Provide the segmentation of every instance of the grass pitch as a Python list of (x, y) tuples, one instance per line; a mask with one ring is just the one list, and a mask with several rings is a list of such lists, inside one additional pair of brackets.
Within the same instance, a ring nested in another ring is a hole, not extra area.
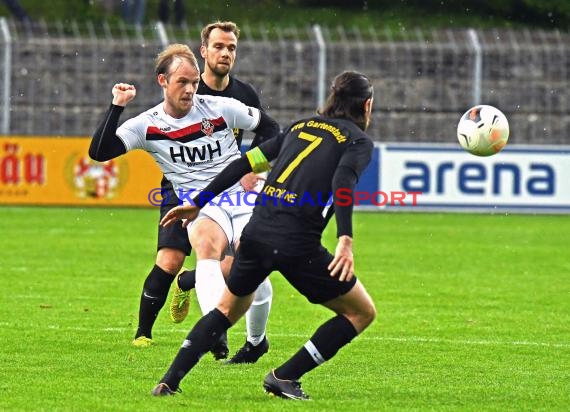
[[(242, 411), (487, 410), (567, 410), (570, 403), (570, 218), (564, 216), (376, 213), (362, 213), (355, 215), (355, 252), (357, 273), (377, 305), (379, 316), (375, 323), (331, 361), (303, 377), (303, 388), (314, 399), (309, 402), (292, 402), (266, 396), (260, 384), (270, 368), (280, 365), (309, 338), (318, 325), (333, 315), (325, 309), (309, 304), (277, 274), (272, 275), (274, 298), (268, 329), (271, 351), (253, 366), (223, 366), (207, 354), (181, 384), (184, 393), (170, 398), (152, 398), (149, 393), (165, 371), (190, 327), (198, 317), (198, 306), (193, 298), (190, 318), (180, 325), (170, 323), (166, 309), (161, 312), (154, 329), (155, 347), (140, 350), (130, 345), (136, 326), (139, 296), (144, 279), (154, 261), (157, 210), (3, 207), (0, 211), (1, 238), (0, 243), (0, 411), (145, 411), (174, 410)], [(242, 321), (229, 331), (231, 353), (243, 344), (245, 326)], [(334, 228), (328, 228), (324, 244), (334, 248)]]

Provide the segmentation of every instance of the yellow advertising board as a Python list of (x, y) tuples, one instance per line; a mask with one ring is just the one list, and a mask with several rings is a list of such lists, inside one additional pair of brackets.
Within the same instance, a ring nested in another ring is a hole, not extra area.
[(0, 204), (43, 205), (142, 206), (150, 207), (149, 196), (156, 196), (155, 188), (159, 188), (162, 174), (149, 153), (137, 150), (106, 162), (95, 162), (88, 157), (88, 150), (91, 139), (84, 137), (37, 137), (3, 136), (0, 140)]

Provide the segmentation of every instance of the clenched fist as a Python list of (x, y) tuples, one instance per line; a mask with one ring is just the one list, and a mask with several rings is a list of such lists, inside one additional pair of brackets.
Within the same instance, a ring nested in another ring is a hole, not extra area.
[(118, 83), (113, 86), (112, 92), (113, 96), (112, 104), (119, 106), (126, 106), (136, 95), (136, 90), (135, 86), (130, 84), (124, 83)]

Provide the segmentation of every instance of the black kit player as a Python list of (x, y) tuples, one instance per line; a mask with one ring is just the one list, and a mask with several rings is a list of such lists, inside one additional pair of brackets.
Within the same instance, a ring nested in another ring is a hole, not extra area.
[[(209, 196), (196, 196), (191, 204), (173, 208), (162, 221), (161, 225), (170, 225), (181, 219), (188, 219), (185, 224), (194, 219), (209, 199), (235, 182), (245, 173), (267, 170), (272, 159), (274, 164), (262, 191), (258, 196), (252, 217), (242, 232), (241, 241), (223, 296), (217, 307), (198, 321), (187, 336), (168, 370), (152, 392), (154, 396), (174, 395), (178, 390), (180, 382), (223, 333), (246, 312), (257, 286), (273, 271), (278, 271), (302, 294), (311, 302), (321, 304), (334, 312), (335, 316), (321, 325), (303, 347), (281, 366), (270, 371), (264, 380), (263, 387), (268, 393), (289, 399), (308, 399), (299, 382), (301, 376), (332, 358), (337, 352), (370, 325), (376, 315), (374, 303), (359, 280), (354, 275), (354, 260), (352, 252), (352, 202), (346, 200), (346, 195), (353, 192), (359, 177), (371, 160), (373, 144), (365, 132), (370, 122), (373, 102), (373, 89), (368, 77), (356, 72), (343, 72), (334, 79), (327, 101), (317, 116), (296, 122), (276, 139), (272, 139), (249, 151), (226, 167), (201, 193)], [(321, 236), (332, 214), (326, 209), (332, 204), (336, 218), (338, 240), (334, 256), (321, 245)]]
[[(196, 284), (196, 271), (183, 269), (185, 257), (191, 254), (191, 248), (186, 230), (180, 222), (169, 227), (159, 227), (156, 262), (146, 279), (141, 293), (138, 326), (133, 345), (140, 347), (150, 346), (152, 342), (152, 329), (159, 312), (165, 303), (172, 281), (176, 278), (175, 288), (170, 307), (170, 318), (177, 323), (182, 322), (188, 314), (190, 291)], [(196, 94), (210, 95), (234, 98), (249, 106), (261, 109), (261, 104), (258, 94), (250, 84), (244, 82), (229, 74), (235, 62), (237, 45), (240, 31), (235, 23), (218, 21), (205, 26), (201, 33), (201, 46), (200, 51), (205, 63)], [(246, 343), (229, 361), (229, 363), (255, 363), (268, 349), (269, 345), (265, 332), (272, 299), (271, 283), (267, 283), (258, 292), (251, 311), (246, 315), (247, 336)], [(179, 204), (179, 199), (165, 175), (161, 183), (165, 201), (160, 210), (160, 219), (172, 208)], [(229, 352), (226, 334), (211, 350), (216, 359), (225, 359)], [(253, 190), (260, 177), (252, 173), (242, 178), (241, 183), (246, 191)], [(228, 256), (222, 263), (222, 272), (227, 275), (233, 258)], [(234, 136), (240, 148), (244, 132), (242, 129), (234, 129)], [(250, 147), (254, 147), (264, 140), (264, 136), (256, 135)], [(196, 293), (209, 294), (206, 288), (197, 288)], [(279, 131), (276, 127), (271, 136), (277, 135)], [(199, 296), (204, 300), (209, 296)]]

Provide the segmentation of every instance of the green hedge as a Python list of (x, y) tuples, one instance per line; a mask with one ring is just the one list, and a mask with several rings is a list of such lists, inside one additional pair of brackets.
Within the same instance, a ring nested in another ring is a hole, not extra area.
[[(565, 31), (570, 28), (570, 0), (499, 0), (466, 2), (462, 0), (270, 0), (210, 0), (203, 2), (186, 0), (186, 21), (188, 25), (205, 23), (217, 19), (230, 19), (242, 24), (261, 24), (271, 27), (287, 25), (301, 26), (306, 24), (341, 25), (350, 26), (383, 25), (399, 27), (437, 27), (448, 26), (463, 27), (467, 25), (478, 27), (501, 27), (534, 26), (548, 28), (559, 28)], [(33, 19), (70, 21), (70, 20), (99, 22), (103, 20), (114, 22), (121, 21), (120, 1), (116, 0), (116, 9), (110, 12), (103, 9), (101, 0), (18, 0)], [(153, 21), (158, 18), (158, 0), (147, 0), (145, 22)], [(0, 15), (9, 15), (3, 2), (0, 2)]]

